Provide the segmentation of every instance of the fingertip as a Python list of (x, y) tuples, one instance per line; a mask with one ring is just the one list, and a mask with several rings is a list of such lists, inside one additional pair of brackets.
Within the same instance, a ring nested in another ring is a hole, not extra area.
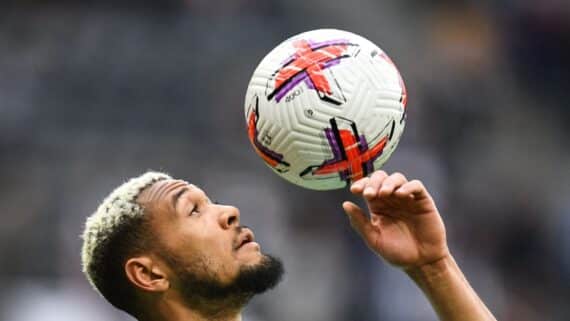
[(376, 196), (376, 191), (371, 187), (367, 187), (363, 192), (363, 196), (368, 199), (372, 198)]
[(360, 189), (364, 187), (364, 180), (362, 179), (358, 179), (360, 180), (353, 181), (350, 187), (352, 189)]
[(378, 175), (386, 177), (388, 176), (387, 172), (383, 170), (378, 170), (374, 173), (378, 173)]
[(413, 198), (413, 194), (407, 193), (397, 193), (396, 192), (395, 197), (401, 199), (405, 199), (409, 198), (411, 199)]
[(379, 195), (382, 196), (386, 196), (390, 194), (393, 190), (393, 186), (390, 184), (385, 184), (387, 185), (382, 185), (380, 189)]
[(408, 190), (403, 187), (401, 187), (395, 191), (395, 194), (398, 196), (404, 196), (408, 194), (409, 192)]
[(362, 188), (358, 186), (351, 186), (350, 188), (350, 192), (353, 194), (361, 194), (362, 192)]
[(342, 206), (345, 212), (350, 215), (354, 210), (358, 208), (358, 206), (352, 202), (348, 201), (344, 201), (342, 204)]
[(358, 191), (362, 191), (364, 188), (366, 184), (366, 183), (369, 179), (369, 177), (363, 177), (353, 182), (351, 186), (351, 189), (355, 188)]
[(342, 205), (345, 211), (345, 213), (353, 229), (361, 235), (365, 232), (367, 221), (364, 213), (360, 207), (354, 203), (349, 201), (343, 201)]

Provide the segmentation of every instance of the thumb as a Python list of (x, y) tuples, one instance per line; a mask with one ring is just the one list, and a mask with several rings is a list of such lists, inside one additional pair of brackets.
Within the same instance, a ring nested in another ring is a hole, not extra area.
[(370, 222), (366, 214), (359, 206), (354, 203), (349, 201), (345, 201), (342, 205), (344, 210), (347, 215), (354, 230), (359, 233), (361, 237), (365, 237), (366, 233), (370, 227)]

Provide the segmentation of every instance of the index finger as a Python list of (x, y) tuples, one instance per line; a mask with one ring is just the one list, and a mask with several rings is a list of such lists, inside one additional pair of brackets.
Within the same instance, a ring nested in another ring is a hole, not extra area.
[(363, 192), (364, 188), (367, 184), (369, 179), (369, 177), (364, 177), (354, 182), (350, 187), (350, 191), (354, 194), (360, 194)]
[(423, 199), (428, 197), (428, 193), (425, 187), (421, 181), (417, 180), (412, 180), (402, 186), (396, 190), (396, 194), (400, 196), (411, 195), (413, 195), (414, 199), (419, 200)]

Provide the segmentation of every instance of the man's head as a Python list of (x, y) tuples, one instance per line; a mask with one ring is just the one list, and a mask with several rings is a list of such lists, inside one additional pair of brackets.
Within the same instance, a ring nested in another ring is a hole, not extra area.
[(273, 257), (262, 254), (251, 230), (240, 225), (240, 214), (238, 208), (213, 203), (201, 189), (184, 181), (176, 180), (165, 174), (149, 172), (124, 184), (111, 193), (92, 216), (88, 218), (83, 236), (84, 240), (82, 256), (83, 269), (92, 285), (114, 306), (136, 316), (157, 303), (166, 300), (178, 301), (187, 307), (204, 313), (213, 314), (222, 309), (240, 309), (252, 296), (275, 286), (280, 279), (283, 272), (281, 263)]

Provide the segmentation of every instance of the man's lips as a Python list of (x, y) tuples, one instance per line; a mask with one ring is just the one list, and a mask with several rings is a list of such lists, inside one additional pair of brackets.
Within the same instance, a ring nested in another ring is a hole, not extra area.
[(252, 242), (254, 242), (255, 238), (255, 237), (252, 231), (248, 229), (247, 229), (240, 235), (238, 239), (237, 244), (235, 247), (236, 250), (240, 248), (246, 244)]

